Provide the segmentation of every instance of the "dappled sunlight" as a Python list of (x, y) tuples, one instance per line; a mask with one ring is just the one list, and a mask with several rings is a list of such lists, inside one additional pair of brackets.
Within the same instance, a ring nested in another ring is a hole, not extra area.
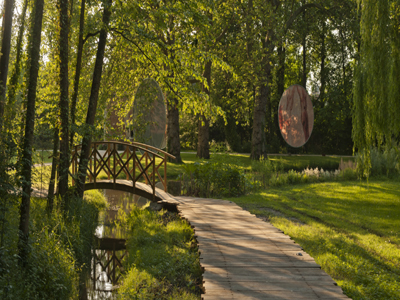
[(400, 183), (387, 180), (373, 180), (368, 183), (364, 182), (335, 182), (304, 185), (288, 186), (281, 188), (272, 188), (252, 196), (232, 200), (245, 207), (251, 212), (256, 213), (261, 216), (265, 215), (272, 224), (291, 236), (298, 243), (341, 285), (346, 293), (354, 299), (397, 299), (400, 279), (400, 238), (399, 234), (400, 222)]

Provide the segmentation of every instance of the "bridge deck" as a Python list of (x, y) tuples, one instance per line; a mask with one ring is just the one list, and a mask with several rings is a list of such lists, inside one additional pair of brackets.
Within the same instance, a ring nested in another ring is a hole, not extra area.
[[(85, 190), (96, 189), (111, 189), (123, 191), (133, 193), (133, 182), (129, 180), (116, 180), (115, 184), (112, 180), (98, 180), (95, 182), (89, 182), (85, 183)], [(135, 194), (142, 196), (150, 200), (152, 200), (153, 195), (153, 191), (151, 186), (141, 182), (135, 182)], [(155, 201), (165, 200), (172, 197), (162, 189), (156, 188), (155, 191)]]
[(227, 299), (349, 299), (336, 284), (329, 275), (324, 272), (311, 256), (306, 253), (285, 234), (270, 224), (259, 219), (230, 201), (184, 197), (175, 197), (166, 201), (176, 203), (182, 217), (188, 220), (194, 229), (199, 245), (201, 267), (205, 269), (203, 276), (205, 292), (202, 296), (203, 300)]

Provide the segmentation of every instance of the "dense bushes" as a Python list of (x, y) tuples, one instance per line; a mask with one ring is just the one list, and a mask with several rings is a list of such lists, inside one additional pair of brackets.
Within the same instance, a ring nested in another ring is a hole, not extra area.
[(381, 150), (373, 147), (370, 151), (370, 169), (368, 169), (368, 164), (365, 164), (366, 157), (365, 153), (361, 153), (357, 154), (356, 158), (357, 164), (357, 171), (360, 176), (364, 176), (368, 174), (370, 176), (380, 176), (382, 175), (390, 177), (397, 176), (400, 172), (400, 153), (397, 147), (394, 147)]
[(246, 185), (249, 185), (248, 180), (242, 171), (228, 164), (221, 162), (212, 162), (214, 163), (206, 162), (202, 164), (197, 163), (184, 165), (184, 173), (180, 176), (183, 183), (184, 194), (205, 197), (228, 196), (236, 196), (244, 194), (246, 190)]
[(337, 169), (333, 171), (324, 170), (323, 168), (306, 168), (301, 171), (297, 171), (292, 169), (286, 172), (285, 167), (282, 163), (278, 161), (274, 162), (268, 159), (261, 158), (260, 161), (251, 161), (251, 167), (242, 166), (238, 161), (236, 164), (230, 164), (225, 155), (220, 155), (215, 162), (196, 163), (184, 165), (184, 173), (178, 176), (182, 183), (182, 190), (183, 194), (203, 197), (228, 197), (237, 196), (272, 186), (279, 186), (288, 184), (307, 183), (346, 180), (355, 180), (358, 178), (356, 169), (346, 168), (342, 170)]

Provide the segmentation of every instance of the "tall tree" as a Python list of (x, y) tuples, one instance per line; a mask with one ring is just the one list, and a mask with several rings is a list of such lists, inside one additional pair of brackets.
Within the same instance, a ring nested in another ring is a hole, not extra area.
[(37, 84), (39, 69), (40, 47), (41, 42), (42, 20), (43, 16), (44, 0), (35, 0), (33, 9), (30, 35), (30, 42), (28, 48), (28, 58), (29, 62), (27, 90), (26, 115), (26, 121), (24, 138), (23, 142), (21, 174), (22, 180), (22, 196), (20, 208), (20, 221), (19, 226), (20, 234), (18, 248), (22, 265), (26, 265), (29, 248), (28, 246), (29, 230), (30, 198), (31, 194), (32, 176), (32, 156), (33, 136), (35, 120), (35, 108)]
[(361, 14), (361, 39), (360, 60), (356, 68), (356, 78), (354, 92), (353, 123), (353, 138), (355, 148), (366, 154), (366, 169), (365, 176), (369, 174), (370, 159), (369, 155), (370, 147), (375, 145), (379, 146), (384, 144), (391, 146), (393, 139), (398, 140), (400, 133), (400, 103), (399, 99), (400, 91), (399, 79), (400, 75), (400, 5), (398, 1), (388, 0), (377, 1), (369, 0), (360, 0)]
[(9, 59), (11, 46), (12, 24), (13, 15), (14, 9), (14, 0), (4, 0), (4, 13), (2, 31), (0, 63), (0, 132), (2, 132), (4, 111), (6, 95), (6, 90), (8, 73)]
[(74, 141), (74, 137), (75, 131), (74, 129), (76, 113), (76, 107), (78, 95), (80, 77), (82, 65), (82, 61), (84, 41), (83, 34), (84, 34), (85, 16), (85, 12), (86, 0), (81, 0), (80, 14), (79, 25), (78, 42), (77, 49), (77, 58), (75, 70), (75, 76), (74, 80), (73, 93), (71, 99), (71, 106), (70, 110), (71, 122), (70, 145), (72, 148)]
[(22, 12), (19, 18), (19, 29), (17, 38), (16, 49), (16, 57), (14, 63), (14, 69), (13, 69), (9, 84), (8, 93), (7, 105), (9, 113), (8, 118), (11, 121), (15, 119), (16, 113), (15, 100), (16, 102), (16, 93), (19, 87), (19, 83), (21, 70), (21, 66), (23, 45), (23, 39), (25, 30), (26, 14), (27, 9), (28, 5), (28, 0), (24, 0)]
[[(278, 8), (274, 2), (275, 1), (268, 1), (264, 3), (257, 3), (260, 13), (259, 15), (262, 19), (264, 14), (268, 16), (267, 20), (262, 21), (263, 25), (260, 29), (261, 40), (260, 41), (260, 48), (257, 63), (258, 67), (253, 59), (253, 66), (257, 72), (256, 91), (253, 115), (252, 148), (250, 158), (257, 160), (266, 155), (265, 136), (265, 127), (266, 109), (270, 100), (270, 96), (272, 64), (272, 55), (276, 39), (276, 32), (275, 34), (272, 24), (276, 23), (276, 11)], [(254, 10), (253, 4), (248, 6), (249, 14)]]
[(56, 170), (57, 170), (56, 166), (59, 159), (58, 157), (59, 143), (59, 128), (55, 127), (54, 128), (53, 148), (52, 161), (52, 165), (49, 183), (47, 202), (47, 206), (46, 208), (49, 213), (51, 213), (53, 209), (54, 198), (55, 186)]
[[(203, 25), (198, 36), (202, 38), (200, 42), (204, 48), (203, 51), (208, 54), (204, 62), (203, 73), (202, 72), (203, 82), (202, 90), (211, 102), (212, 76), (212, 70), (213, 62), (216, 62), (216, 51), (220, 43), (233, 23), (235, 14), (233, 9), (237, 5), (237, 1), (212, 1), (207, 8), (204, 14), (208, 24), (203, 24)], [(210, 118), (206, 113), (207, 110), (200, 112), (198, 119), (198, 132), (197, 155), (200, 158), (210, 159), (209, 146), (209, 140)]]
[(59, 48), (60, 74), (59, 72), (60, 88), (60, 97), (59, 104), (61, 125), (60, 132), (60, 152), (59, 175), (59, 192), (63, 200), (63, 206), (68, 204), (67, 196), (68, 186), (69, 162), (69, 85), (68, 70), (69, 36), (69, 23), (68, 10), (69, 0), (59, 0), (59, 17), (60, 25)]
[(103, 3), (104, 9), (102, 21), (103, 25), (101, 29), (98, 44), (94, 69), (90, 96), (86, 119), (86, 129), (83, 136), (81, 152), (79, 160), (79, 172), (76, 190), (77, 195), (81, 198), (83, 197), (87, 166), (90, 153), (92, 134), (92, 130), (95, 120), (101, 80), (102, 75), (104, 55), (107, 38), (108, 26), (110, 21), (111, 13), (112, 0), (105, 0)]

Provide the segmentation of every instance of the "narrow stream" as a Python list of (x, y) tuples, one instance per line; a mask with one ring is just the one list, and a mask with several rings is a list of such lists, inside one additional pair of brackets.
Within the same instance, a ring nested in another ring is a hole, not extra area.
[[(114, 274), (112, 268), (104, 269), (113, 253), (115, 253), (118, 258), (125, 254), (125, 250), (120, 250), (113, 252), (111, 249), (115, 249), (115, 244), (119, 245), (124, 244), (123, 240), (127, 238), (126, 232), (121, 228), (115, 226), (115, 222), (121, 212), (129, 214), (133, 206), (138, 206), (140, 207), (146, 204), (148, 200), (142, 197), (125, 192), (114, 190), (101, 190), (109, 204), (109, 206), (105, 211), (100, 214), (99, 226), (97, 227), (95, 235), (103, 242), (102, 245), (113, 245), (109, 251), (103, 250), (95, 250), (96, 258), (96, 262), (93, 258), (92, 262), (91, 279), (88, 286), (89, 299), (113, 299), (113, 291), (116, 287), (112, 285), (113, 274), (115, 279), (118, 275), (120, 270), (116, 270)], [(95, 268), (92, 267), (95, 263)], [(108, 270), (109, 275), (106, 274)]]

